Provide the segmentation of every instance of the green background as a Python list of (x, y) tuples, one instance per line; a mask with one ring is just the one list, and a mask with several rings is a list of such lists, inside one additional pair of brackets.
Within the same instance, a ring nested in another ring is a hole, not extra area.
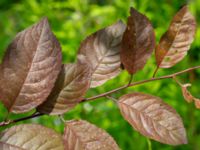
[[(2, 58), (7, 46), (18, 32), (39, 21), (43, 16), (47, 16), (51, 25), (53, 31), (62, 45), (63, 63), (75, 62), (76, 54), (81, 41), (88, 35), (121, 19), (125, 22), (129, 12), (129, 7), (133, 6), (139, 11), (143, 13), (151, 20), (155, 30), (157, 43), (161, 36), (166, 30), (169, 25), (170, 21), (174, 15), (182, 6), (188, 2), (183, 0), (122, 0), (0, 0), (0, 57)], [(170, 105), (174, 107), (183, 119), (184, 124), (187, 131), (189, 144), (180, 146), (171, 146), (162, 144), (155, 141), (151, 140), (152, 147), (148, 146), (149, 141), (133, 129), (121, 116), (116, 104), (106, 98), (102, 98), (92, 102), (81, 104), (71, 111), (65, 114), (65, 119), (77, 119), (81, 118), (89, 121), (104, 129), (110, 133), (118, 143), (122, 150), (143, 150), (151, 148), (157, 150), (200, 150), (200, 111), (195, 108), (194, 104), (189, 104), (184, 101), (181, 90), (173, 80), (169, 79), (160, 81), (156, 81), (124, 90), (112, 95), (116, 99), (126, 93), (130, 93), (134, 91), (138, 91), (155, 95), (160, 97)], [(160, 69), (157, 76), (169, 74), (193, 66), (200, 64), (200, 29), (198, 25), (196, 37), (189, 52), (187, 57), (180, 63), (170, 69)], [(125, 70), (118, 77), (108, 82), (102, 86), (88, 91), (87, 97), (93, 96), (110, 90), (128, 83), (129, 77)], [(193, 95), (200, 98), (200, 69), (185, 74), (178, 77), (182, 83), (191, 82), (193, 86), (190, 89)], [(63, 132), (63, 124), (58, 117), (46, 116), (24, 122), (30, 122), (39, 123), (54, 129), (59, 132)], [(134, 81), (138, 81), (151, 77), (156, 66), (154, 55), (153, 55), (143, 70), (138, 72), (134, 77)], [(200, 26), (200, 0), (189, 1), (189, 7), (191, 11), (195, 16)], [(0, 121), (2, 121), (7, 113), (5, 108), (0, 103)], [(18, 118), (31, 114), (32, 112), (18, 115), (11, 115), (10, 119)], [(5, 128), (0, 128), (1, 131)]]

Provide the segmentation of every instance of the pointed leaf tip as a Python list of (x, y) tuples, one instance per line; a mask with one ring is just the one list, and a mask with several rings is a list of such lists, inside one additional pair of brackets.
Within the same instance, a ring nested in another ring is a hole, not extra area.
[(92, 73), (91, 86), (91, 87), (95, 87), (99, 86), (103, 84), (110, 79), (111, 79), (117, 76), (120, 72), (120, 57), (119, 53), (121, 46), (121, 42), (122, 36), (125, 30), (126, 26), (123, 22), (119, 21), (112, 25), (102, 29), (94, 33), (89, 36), (82, 42), (80, 47), (79, 50), (78, 55), (84, 55), (87, 61), (91, 66)]
[(52, 32), (48, 23), (48, 20), (45, 18), (39, 22), (21, 32), (17, 34), (15, 38), (11, 43), (8, 48), (3, 59), (2, 64), (0, 64), (0, 99), (5, 105), (9, 112), (20, 113), (28, 111), (36, 107), (43, 102), (44, 102), (50, 93), (53, 87), (61, 68), (62, 58), (60, 45), (58, 41)]
[(181, 118), (175, 110), (171, 107), (162, 101), (160, 98), (146, 94), (140, 93), (133, 93), (131, 94), (127, 94), (121, 97), (118, 103), (122, 116), (131, 124), (134, 129), (138, 131), (143, 135), (147, 137), (163, 143), (171, 145), (175, 145), (186, 144), (187, 142), (186, 132)]
[(131, 8), (130, 11), (130, 16), (128, 17), (127, 26), (122, 39), (122, 44), (120, 53), (121, 61), (126, 70), (131, 74), (133, 74), (142, 69), (151, 55), (155, 46), (155, 36), (153, 28), (150, 22), (147, 17), (137, 11), (133, 8)]
[(157, 66), (160, 68), (168, 68), (172, 67), (182, 60), (187, 54), (188, 50), (189, 50), (192, 43), (193, 42), (196, 30), (196, 21), (194, 16), (189, 11), (187, 6), (184, 6), (179, 10), (173, 18), (167, 31), (161, 38), (159, 43), (156, 48), (155, 55), (156, 53), (156, 58)]

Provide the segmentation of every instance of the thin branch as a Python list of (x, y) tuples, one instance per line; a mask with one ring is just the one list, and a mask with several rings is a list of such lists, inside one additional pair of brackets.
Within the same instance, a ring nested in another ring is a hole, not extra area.
[[(173, 77), (187, 72), (200, 68), (200, 66), (194, 66), (196, 67), (192, 67), (178, 72), (172, 74), (159, 77), (149, 79), (141, 81), (135, 82), (129, 85), (128, 87), (130, 87), (146, 83), (158, 80), (160, 80), (169, 78), (173, 78)], [(92, 97), (83, 99), (81, 102), (89, 101), (103, 97), (104, 97), (111, 94), (119, 91), (123, 89), (127, 88), (127, 85), (123, 85), (125, 86), (122, 86), (113, 90), (97, 95)]]
[(116, 103), (117, 103), (117, 99), (115, 99), (115, 98), (108, 95), (106, 96), (104, 97), (106, 97)]
[[(153, 78), (145, 80), (132, 83), (129, 84), (128, 87), (134, 86), (142, 84), (153, 81), (165, 79), (169, 78), (173, 78), (173, 77), (190, 71), (200, 68), (200, 66), (194, 66), (196, 67), (189, 68), (172, 74), (159, 77), (155, 78)], [(35, 113), (30, 116), (29, 116), (22, 118), (14, 120), (11, 120), (0, 122), (0, 127), (9, 125), (15, 123), (22, 121), (24, 121), (30, 119), (32, 119), (43, 115), (45, 114), (39, 113)], [(89, 101), (103, 97), (107, 97), (111, 94), (119, 91), (123, 89), (127, 88), (127, 85), (123, 85), (125, 86), (122, 86), (118, 88), (101, 94), (88, 98), (83, 99), (80, 103), (87, 101)]]
[(177, 76), (173, 76), (174, 81), (179, 85), (182, 87), (183, 86), (181, 82), (175, 77)]
[(35, 113), (33, 114), (30, 116), (29, 116), (22, 118), (14, 120), (10, 120), (6, 121), (0, 123), (0, 127), (9, 125), (15, 123), (22, 121), (24, 121), (30, 119), (32, 119), (43, 115), (45, 114), (39, 113)]

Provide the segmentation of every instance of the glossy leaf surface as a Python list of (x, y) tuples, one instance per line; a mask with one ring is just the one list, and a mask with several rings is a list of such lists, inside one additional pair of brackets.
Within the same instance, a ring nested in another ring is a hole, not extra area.
[(137, 11), (133, 8), (131, 8), (130, 11), (131, 16), (128, 17), (127, 27), (122, 40), (122, 46), (120, 54), (121, 58), (121, 61), (126, 70), (131, 74), (133, 74), (142, 69), (151, 55), (155, 46), (155, 37), (153, 28), (150, 22), (147, 17)]
[(64, 138), (65, 148), (67, 150), (119, 150), (119, 148), (111, 136), (103, 130), (88, 122), (83, 120), (74, 120), (67, 122), (65, 126)]
[(153, 96), (141, 93), (133, 93), (131, 94), (127, 94), (121, 97), (118, 103), (121, 113), (125, 119), (126, 120), (131, 124), (134, 129), (138, 131), (143, 135), (150, 138), (165, 144), (175, 145), (186, 144), (187, 142), (186, 133), (181, 118), (174, 109), (162, 101), (160, 98)]
[(51, 93), (47, 99), (43, 104), (38, 107), (38, 111), (43, 113), (47, 113), (53, 115), (62, 114), (66, 112), (72, 108), (82, 99), (86, 92), (89, 88), (90, 84), (91, 76), (90, 66), (88, 64), (85, 60), (80, 60), (82, 61), (79, 61), (75, 64), (67, 64), (63, 65), (63, 67), (59, 75), (56, 83), (54, 88)]
[(46, 100), (53, 87), (57, 77), (60, 71), (61, 65), (61, 49), (59, 43), (56, 38), (51, 31), (47, 18), (40, 20), (40, 22), (17, 34), (15, 38), (9, 46), (6, 52), (2, 63), (0, 66), (0, 99), (4, 104), (7, 108), (9, 112), (20, 113), (28, 111), (34, 108)]
[(173, 66), (179, 62), (186, 56), (191, 44), (193, 41), (196, 29), (196, 22), (194, 17), (189, 11), (187, 6), (184, 6), (174, 17), (172, 20), (170, 25), (166, 33), (162, 36), (158, 45), (156, 48), (156, 56), (157, 66), (160, 68), (169, 68)]
[(62, 138), (63, 137), (51, 129), (44, 127), (40, 125), (34, 124), (23, 124), (25, 125), (20, 125), (14, 126), (8, 129), (1, 133), (0, 134), (0, 141), (5, 144), (10, 145), (12, 145), (23, 149), (24, 150), (64, 150)]
[(91, 87), (95, 87), (99, 86), (103, 84), (110, 79), (111, 79), (117, 76), (120, 72), (120, 57), (119, 53), (121, 46), (121, 40), (126, 26), (120, 21), (118, 21), (118, 22), (110, 26), (100, 30), (87, 37), (81, 44), (80, 48), (79, 49), (79, 55), (84, 55), (89, 63), (91, 64), (92, 72), (92, 76)]

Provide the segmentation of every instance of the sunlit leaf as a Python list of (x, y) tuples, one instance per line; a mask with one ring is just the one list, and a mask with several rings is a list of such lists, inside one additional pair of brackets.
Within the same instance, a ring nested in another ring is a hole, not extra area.
[[(13, 146), (21, 148), (22, 149), (15, 149), (18, 150), (64, 150), (62, 138), (63, 137), (54, 131), (48, 128), (44, 127), (40, 125), (32, 124), (23, 124), (25, 125), (20, 125), (14, 126), (8, 129), (1, 133), (0, 134), (0, 139), (1, 143), (9, 145), (13, 145)], [(12, 149), (10, 150), (16, 150), (14, 149), (10, 148)], [(4, 149), (2, 150), (6, 150), (8, 149)]]
[(19, 147), (9, 144), (7, 144), (3, 142), (0, 141), (0, 149), (3, 150), (26, 150), (24, 149), (23, 149)]
[(73, 120), (68, 122), (67, 122), (65, 126), (64, 139), (65, 149), (68, 150), (119, 150), (119, 148), (112, 137), (107, 133), (103, 130), (88, 122), (83, 120)]
[(155, 47), (155, 37), (153, 28), (150, 22), (147, 17), (137, 11), (133, 8), (131, 8), (130, 11), (131, 16), (128, 17), (127, 27), (125, 32), (123, 36), (122, 43), (121, 53), (120, 54), (122, 63), (126, 70), (131, 74), (133, 74), (144, 67), (148, 58), (150, 57)]
[(88, 89), (90, 85), (91, 75), (90, 67), (87, 62), (83, 59), (82, 60), (78, 59), (80, 60), (75, 64), (67, 64), (63, 65), (63, 67), (59, 75), (54, 88), (53, 89), (51, 93), (47, 99), (43, 104), (38, 107), (38, 111), (43, 113), (47, 113), (53, 115), (62, 114), (66, 112), (72, 108), (81, 100)]
[(132, 125), (134, 129), (138, 131), (145, 136), (149, 138), (153, 139), (162, 143), (173, 145), (186, 144), (187, 142), (186, 133), (181, 118), (174, 109), (162, 101), (160, 98), (153, 96), (141, 93), (131, 93), (133, 94), (128, 94), (121, 97), (119, 102), (118, 103), (119, 107), (124, 118)]
[(92, 78), (91, 87), (94, 87), (99, 86), (106, 82), (108, 80), (115, 77), (116, 76), (120, 73), (120, 58), (119, 53), (121, 45), (121, 40), (126, 26), (120, 21), (106, 28), (100, 30), (87, 37), (81, 44), (81, 45), (79, 49), (79, 55), (84, 55), (89, 63), (91, 64), (92, 70)]
[(53, 87), (60, 70), (61, 66), (61, 49), (59, 44), (56, 38), (51, 31), (49, 24), (47, 19), (45, 18), (38, 23), (27, 29), (17, 34), (15, 38), (9, 46), (7, 50), (2, 63), (0, 66), (0, 99), (5, 105), (9, 112), (19, 113), (31, 110), (46, 100)]
[(156, 56), (157, 66), (160, 68), (169, 68), (173, 66), (179, 62), (186, 56), (191, 44), (193, 41), (196, 29), (196, 22), (194, 17), (189, 11), (187, 6), (184, 6), (174, 17), (172, 20), (170, 25), (166, 33), (162, 36), (158, 45), (156, 48)]

